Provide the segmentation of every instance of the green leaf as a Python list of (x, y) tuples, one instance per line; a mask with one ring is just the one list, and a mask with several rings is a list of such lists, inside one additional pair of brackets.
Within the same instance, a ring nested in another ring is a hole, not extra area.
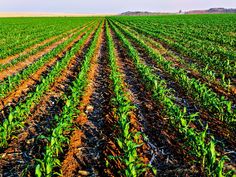
[(124, 137), (128, 137), (129, 133), (129, 129), (130, 127), (128, 122), (125, 126), (124, 133)]
[(123, 148), (123, 144), (121, 140), (119, 139), (117, 139), (117, 142), (120, 148), (122, 149)]
[(152, 171), (156, 177), (157, 174), (157, 169), (153, 168), (152, 167)]
[(51, 166), (50, 161), (46, 166), (46, 170), (48, 175), (51, 174), (52, 170), (52, 164)]
[(210, 143), (211, 160), (211, 164), (213, 165), (214, 164), (216, 160), (216, 155), (215, 144), (212, 140)]
[(10, 113), (8, 119), (10, 124), (11, 122), (12, 124), (13, 117), (12, 113)]
[(35, 171), (35, 175), (38, 177), (41, 177), (42, 176), (41, 167), (39, 163), (36, 167)]
[(185, 126), (183, 127), (187, 126), (187, 121), (185, 119), (181, 118), (181, 122), (182, 126)]
[(67, 100), (66, 105), (68, 107), (70, 107), (71, 104), (71, 100)]

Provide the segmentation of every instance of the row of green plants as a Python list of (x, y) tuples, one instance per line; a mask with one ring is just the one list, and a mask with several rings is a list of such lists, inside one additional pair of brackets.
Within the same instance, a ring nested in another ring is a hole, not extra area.
[[(35, 33), (42, 32), (43, 29), (47, 30), (47, 28), (51, 28), (55, 25), (53, 23), (46, 25), (48, 26), (44, 26), (38, 21), (35, 23), (27, 23), (21, 19), (22, 20), (18, 20), (21, 18), (16, 19), (12, 19), (8, 18), (9, 19), (2, 19), (1, 17), (0, 21), (1, 20), (2, 27), (0, 30), (0, 37), (4, 37), (8, 40), (14, 40), (15, 38), (22, 39), (31, 31)], [(15, 41), (10, 41), (13, 42)]]
[(87, 31), (85, 35), (70, 49), (72, 50), (67, 51), (60, 61), (58, 61), (46, 77), (41, 79), (41, 84), (37, 85), (34, 91), (27, 94), (26, 100), (23, 102), (19, 102), (17, 106), (13, 109), (10, 109), (10, 111), (9, 115), (5, 118), (0, 126), (0, 148), (4, 148), (8, 146), (8, 142), (16, 131), (24, 127), (24, 122), (30, 114), (31, 113), (31, 109), (40, 102), (42, 96), (49, 90), (51, 86), (60, 75), (63, 71), (68, 65), (71, 60), (79, 51), (84, 44), (93, 29), (92, 29), (88, 31)]
[[(218, 68), (216, 69), (210, 67), (215, 65), (213, 64), (210, 66), (206, 61), (204, 62), (200, 62), (202, 61), (198, 59), (199, 57), (194, 58), (190, 59), (194, 61), (194, 63), (189, 61), (189, 62), (183, 61), (187, 64), (192, 66), (192, 68), (194, 64), (194, 68), (198, 69), (210, 82), (216, 82), (220, 84), (226, 91), (231, 91), (231, 80), (235, 74), (235, 70), (234, 69), (235, 63), (232, 59), (236, 57), (233, 56), (236, 54), (232, 54), (231, 56), (231, 64), (233, 61), (232, 67), (231, 65), (229, 70), (228, 67), (230, 65), (230, 61), (228, 60), (224, 60), (223, 58), (217, 62), (218, 64)], [(165, 43), (175, 48), (179, 48), (179, 52), (186, 56), (187, 53), (192, 51), (187, 47), (184, 47), (179, 45), (179, 44), (172, 40), (169, 40), (168, 37), (164, 38), (160, 34), (156, 33), (155, 34), (156, 35), (155, 37), (162, 40)], [(224, 64), (227, 68), (227, 70), (222, 69), (220, 66)], [(230, 75), (223, 72), (231, 72), (232, 74)], [(149, 32), (148, 31), (148, 35), (153, 36), (154, 34), (152, 34)], [(147, 33), (143, 31), (141, 32), (141, 31), (139, 32), (146, 34), (147, 36)], [(136, 30), (140, 30), (139, 26)], [(181, 37), (183, 38), (188, 38), (184, 36)], [(197, 47), (200, 48), (202, 48), (202, 46)], [(199, 55), (200, 55), (198, 51), (197, 53)], [(203, 54), (200, 51), (201, 55)], [(215, 62), (210, 62), (213, 63)], [(219, 79), (220, 77), (220, 81)]]
[(85, 54), (83, 63), (80, 72), (75, 80), (72, 84), (71, 91), (71, 95), (66, 98), (65, 101), (66, 103), (62, 110), (61, 114), (55, 117), (55, 122), (57, 122), (55, 128), (53, 129), (51, 134), (47, 137), (48, 143), (45, 148), (45, 153), (41, 159), (35, 159), (37, 163), (35, 170), (35, 174), (39, 177), (44, 176), (48, 177), (56, 175), (62, 175), (58, 172), (55, 172), (54, 169), (60, 166), (61, 163), (59, 159), (59, 154), (63, 152), (63, 148), (69, 144), (69, 138), (63, 133), (66, 131), (72, 131), (73, 124), (73, 120), (79, 115), (79, 111), (78, 107), (85, 88), (88, 83), (87, 77), (91, 64), (91, 60), (94, 55), (94, 53), (98, 44), (99, 37), (102, 29), (103, 23), (100, 23), (100, 25), (86, 54)]
[[(2, 49), (0, 57), (3, 59), (8, 57), (9, 56), (22, 52), (25, 49), (29, 47), (39, 43), (49, 38), (60, 34), (59, 32), (54, 29), (52, 30), (51, 31), (49, 27), (48, 29), (45, 29), (45, 31), (42, 29), (39, 30), (37, 34), (37, 31), (36, 33), (29, 31), (25, 34), (23, 34), (27, 36), (22, 36), (22, 39), (17, 37), (18, 36), (14, 36), (14, 41), (16, 41), (12, 43), (8, 43), (10, 40), (6, 42), (9, 44), (5, 44), (3, 48)], [(28, 35), (32, 33), (31, 37), (28, 37), (31, 35)], [(42, 32), (43, 30), (43, 34)], [(7, 38), (6, 40), (8, 40)]]
[(227, 159), (229, 159), (225, 156), (222, 157), (215, 149), (216, 144), (213, 136), (209, 137), (207, 133), (208, 126), (207, 125), (203, 131), (198, 131), (194, 128), (191, 127), (191, 124), (197, 121), (198, 113), (188, 115), (185, 108), (182, 109), (172, 101), (173, 97), (170, 92), (166, 85), (166, 81), (161, 79), (161, 78), (152, 72), (151, 68), (144, 64), (140, 57), (138, 52), (132, 45), (129, 41), (114, 24), (110, 22), (112, 28), (117, 36), (122, 42), (124, 47), (126, 48), (129, 55), (132, 59), (136, 68), (140, 75), (144, 83), (146, 88), (152, 92), (152, 96), (155, 101), (163, 107), (163, 114), (168, 117), (169, 123), (178, 130), (178, 131), (182, 136), (183, 141), (184, 140), (186, 146), (182, 147), (187, 149), (189, 154), (195, 159), (192, 163), (198, 164), (201, 168), (202, 173), (204, 173), (208, 176), (231, 176), (233, 172), (232, 171), (224, 172), (224, 164)]
[[(235, 46), (236, 42), (235, 38), (232, 38), (229, 32), (231, 32), (235, 23), (232, 19), (228, 19), (220, 20), (221, 16), (220, 18), (216, 20), (218, 24), (214, 23), (208, 23), (208, 24), (203, 20), (201, 23), (193, 25), (192, 22), (188, 23), (184, 23), (184, 25), (180, 24), (175, 26), (176, 25), (169, 24), (168, 27), (172, 29), (169, 30), (176, 29), (176, 32), (181, 33), (181, 32), (187, 35), (190, 35), (196, 38), (200, 39), (204, 41), (208, 41), (213, 43), (217, 46), (221, 46), (230, 50), (234, 48), (232, 47)], [(210, 18), (214, 18), (213, 16)]]
[[(54, 25), (50, 25), (46, 27), (44, 27), (42, 26), (35, 29), (28, 29), (28, 28), (23, 31), (19, 31), (15, 33), (13, 31), (9, 31), (9, 29), (3, 29), (6, 31), (2, 31), (2, 35), (1, 37), (5, 39), (2, 43), (3, 46), (1, 50), (2, 50), (1, 55), (1, 59), (10, 56), (13, 52), (14, 54), (13, 50), (8, 50), (11, 49), (12, 49), (20, 45), (20, 48), (25, 45), (25, 46), (29, 46), (29, 45), (41, 40), (54, 33), (57, 34), (58, 32), (54, 30), (50, 31), (50, 28), (54, 27), (52, 26)], [(19, 25), (14, 25), (16, 29), (17, 29), (19, 30), (20, 29), (16, 27)], [(21, 29), (23, 27), (22, 25)], [(21, 35), (18, 34), (20, 33)]]
[[(17, 24), (17, 26), (15, 22), (14, 24), (9, 24), (9, 22), (7, 23), (3, 23), (1, 20), (2, 28), (0, 30), (0, 37), (4, 37), (8, 40), (16, 39), (15, 38), (14, 36), (18, 34), (18, 37), (22, 37), (23, 39), (23, 35), (27, 34), (29, 31), (30, 29), (31, 31), (36, 33), (44, 28), (46, 27), (41, 26), (41, 29), (38, 25), (37, 29), (36, 27), (32, 27), (32, 24), (29, 24), (27, 27), (26, 25), (22, 23), (23, 24)], [(14, 26), (14, 28), (10, 29), (12, 31), (9, 31), (9, 27), (12, 26)], [(50, 24), (48, 27), (52, 27)], [(19, 34), (20, 32), (20, 36)], [(5, 40), (4, 42), (6, 42)]]
[(188, 94), (192, 96), (192, 97), (196, 102), (196, 104), (203, 108), (207, 109), (210, 113), (214, 115), (214, 117), (219, 119), (227, 123), (231, 126), (235, 127), (231, 125), (236, 123), (236, 110), (232, 108), (232, 103), (231, 101), (227, 101), (224, 97), (220, 97), (214, 92), (210, 89), (204, 84), (203, 84), (198, 80), (194, 78), (189, 78), (186, 71), (184, 69), (176, 68), (171, 61), (164, 60), (166, 59), (158, 53), (152, 48), (151, 48), (141, 39), (134, 35), (126, 29), (121, 27), (119, 27), (124, 33), (141, 46), (163, 71), (169, 74)]
[[(210, 32), (205, 30), (202, 26), (196, 29), (195, 27), (188, 26), (188, 27), (186, 26), (182, 28), (179, 28), (175, 26), (171, 25), (165, 26), (167, 25), (162, 25), (161, 28), (167, 27), (171, 28), (169, 30), (172, 32), (176, 31), (176, 35), (177, 34), (181, 35), (182, 34), (185, 36), (189, 36), (193, 39), (195, 39), (200, 42), (206, 43), (206, 44), (211, 46), (214, 45), (218, 51), (224, 55), (224, 52), (227, 56), (227, 53), (225, 52), (229, 51), (232, 55), (233, 53), (233, 47), (236, 43), (235, 43), (236, 41), (224, 34), (221, 35), (221, 38), (219, 38), (218, 34), (217, 34), (212, 31)], [(224, 39), (224, 43), (223, 41)]]
[(33, 49), (28, 53), (21, 55), (18, 57), (17, 57), (9, 62), (5, 64), (0, 65), (0, 71), (5, 70), (10, 67), (18, 63), (26, 60), (26, 59), (32, 55), (36, 54), (37, 53), (40, 51), (41, 51), (54, 43), (74, 33), (79, 30), (79, 29), (84, 26), (81, 26), (76, 29), (75, 28), (72, 32), (71, 30), (59, 35), (60, 36), (55, 36), (55, 38), (54, 38), (46, 43), (47, 44), (40, 45), (34, 49)]
[(116, 156), (110, 156), (110, 159), (114, 160), (118, 160), (125, 166), (120, 173), (123, 176), (131, 177), (135, 177), (139, 176), (151, 167), (143, 163), (138, 155), (137, 150), (142, 144), (139, 143), (140, 141), (141, 132), (137, 131), (138, 132), (132, 132), (131, 127), (130, 119), (129, 117), (131, 112), (133, 112), (135, 108), (132, 104), (127, 95), (124, 88), (123, 80), (119, 71), (116, 58), (114, 41), (113, 41), (108, 23), (106, 23), (106, 35), (108, 46), (109, 57), (111, 72), (110, 77), (113, 83), (114, 97), (112, 100), (112, 102), (115, 108), (114, 113), (114, 117), (118, 120), (117, 125), (118, 132), (116, 139), (118, 147), (120, 148), (121, 154)]
[(227, 49), (232, 49), (236, 44), (236, 38), (231, 36), (230, 32), (233, 31), (235, 24), (235, 16), (231, 14), (224, 15), (208, 15), (190, 16), (192, 15), (186, 16), (169, 16), (163, 17), (165, 16), (153, 17), (123, 17), (122, 19), (118, 17), (117, 19), (121, 21), (132, 21), (136, 23), (140, 23), (140, 21), (144, 22), (158, 26), (157, 28), (165, 29), (167, 31), (173, 31), (179, 34), (183, 34), (192, 36), (198, 39), (205, 41), (209, 41), (215, 43), (216, 46), (221, 46)]
[(14, 75), (9, 76), (1, 83), (0, 88), (0, 98), (4, 98), (8, 93), (12, 91), (24, 80), (28, 78), (34, 73), (42, 67), (48, 62), (59, 54), (60, 52), (65, 50), (65, 47), (72, 43), (72, 42), (75, 43), (78, 41), (75, 41), (78, 36), (78, 35), (82, 35), (88, 30), (92, 27), (89, 26), (85, 28), (81, 30), (80, 30), (74, 34), (73, 35), (73, 36), (67, 39), (67, 40), (60, 44), (55, 48), (45, 55), (44, 55), (38, 60), (27, 67), (20, 72)]
[[(183, 31), (179, 32), (177, 28), (171, 28), (169, 24), (166, 29), (166, 25), (164, 25), (152, 23), (152, 26), (148, 28), (156, 33), (158, 33), (166, 37), (167, 38), (168, 37), (177, 42), (180, 41), (186, 42), (182, 44), (186, 47), (191, 48), (208, 56), (217, 58), (220, 60), (227, 60), (231, 61), (232, 59), (236, 57), (236, 54), (233, 49), (227, 49), (227, 50), (223, 47), (218, 45), (215, 43), (201, 38), (202, 34), (200, 34), (196, 37), (192, 36), (187, 29), (187, 27), (181, 30)], [(145, 22), (143, 23), (145, 24), (141, 24), (146, 26), (151, 23)]]
[(119, 25), (127, 29), (134, 34), (144, 41), (145, 43), (149, 43), (152, 45), (146, 44), (155, 49), (167, 50), (165, 54), (167, 54), (172, 57), (178, 62), (179, 62), (183, 65), (185, 69), (192, 71), (193, 73), (197, 73), (200, 75), (198, 75), (202, 80), (203, 81), (208, 81), (203, 83), (205, 83), (209, 86), (211, 87), (211, 86), (219, 88), (222, 90), (224, 90), (225, 93), (232, 93), (232, 88), (231, 84), (230, 79), (225, 79), (224, 74), (222, 76), (222, 80), (217, 79), (216, 75), (211, 69), (210, 71), (208, 67), (202, 67), (196, 63), (192, 63), (188, 62), (184, 59), (177, 55), (173, 52), (164, 48), (161, 44), (152, 39), (145, 36), (146, 35), (141, 34), (136, 31), (132, 29), (128, 26), (126, 26), (120, 23)]
[[(170, 34), (165, 32), (160, 32), (156, 30), (157, 28), (145, 25), (140, 28), (140, 25), (134, 24), (131, 26), (133, 27), (140, 32), (141, 32), (158, 39), (172, 47), (177, 51), (183, 55), (191, 58), (194, 62), (198, 63), (201, 67), (205, 67), (207, 69), (211, 69), (213, 73), (214, 72), (217, 77), (221, 77), (232, 78), (236, 73), (235, 69), (236, 65), (236, 63), (234, 59), (235, 54), (231, 54), (229, 58), (220, 58), (216, 56), (218, 55), (208, 55), (203, 51), (208, 51), (212, 50), (208, 48), (206, 49), (205, 50), (204, 45), (200, 45), (198, 41), (194, 40), (190, 40), (188, 36), (184, 36), (176, 37), (175, 35), (171, 34), (171, 39), (169, 38)], [(193, 45), (198, 46), (194, 48), (193, 49)]]
[[(25, 18), (9, 19), (0, 19), (1, 23), (1, 27), (4, 29), (2, 39), (2, 45), (0, 55), (0, 59), (3, 59), (7, 57), (21, 52), (30, 47), (43, 41), (44, 40), (54, 36), (56, 36), (70, 30), (94, 20), (94, 18), (85, 17), (87, 18), (82, 18), (78, 20), (77, 18), (31, 18), (23, 19)], [(19, 30), (15, 34), (15, 28)], [(7, 37), (10, 36), (10, 39)]]

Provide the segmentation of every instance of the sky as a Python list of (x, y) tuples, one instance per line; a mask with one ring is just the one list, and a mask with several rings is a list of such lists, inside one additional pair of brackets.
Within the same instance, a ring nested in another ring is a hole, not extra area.
[(119, 13), (127, 11), (142, 11), (165, 12), (176, 12), (180, 10), (187, 11), (185, 10), (202, 9), (206, 9), (210, 8), (215, 7), (236, 8), (236, 0), (0, 0), (0, 12), (34, 12), (65, 13), (100, 13), (98, 14), (107, 13), (105, 14), (114, 13)]

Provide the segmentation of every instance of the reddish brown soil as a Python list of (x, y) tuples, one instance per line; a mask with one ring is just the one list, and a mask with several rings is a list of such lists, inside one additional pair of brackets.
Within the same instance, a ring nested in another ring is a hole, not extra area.
[[(62, 168), (61, 166), (63, 176), (68, 177), (75, 176), (76, 172), (78, 174), (82, 173), (80, 172), (82, 171), (78, 172), (77, 170), (79, 167), (80, 166), (78, 162), (77, 161), (76, 156), (78, 156), (81, 154), (78, 154), (80, 150), (80, 148), (82, 144), (82, 138), (85, 138), (83, 132), (79, 130), (76, 129), (72, 134), (70, 141), (70, 144), (68, 154), (67, 152), (66, 157), (62, 164)], [(84, 173), (88, 173), (87, 171), (83, 171)]]

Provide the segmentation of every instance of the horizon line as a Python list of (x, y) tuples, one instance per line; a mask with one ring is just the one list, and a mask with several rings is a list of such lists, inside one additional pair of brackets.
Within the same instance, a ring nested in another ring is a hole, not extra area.
[(64, 13), (58, 12), (0, 12), (0, 17), (64, 17), (62, 16), (71, 17), (79, 17), (96, 16), (110, 16), (119, 15), (119, 13), (78, 13), (62, 12)]

